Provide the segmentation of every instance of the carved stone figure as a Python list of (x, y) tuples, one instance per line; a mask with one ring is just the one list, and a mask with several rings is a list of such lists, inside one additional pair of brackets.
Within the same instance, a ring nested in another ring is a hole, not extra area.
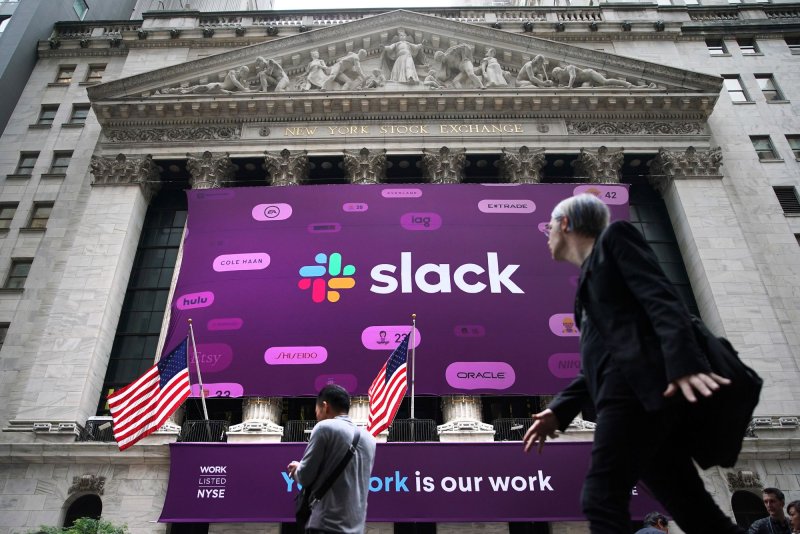
[(483, 88), (484, 86), (482, 82), (475, 73), (474, 69), (472, 48), (466, 44), (462, 43), (450, 47), (444, 52), (439, 51), (435, 52), (433, 69), (435, 73), (436, 80), (445, 87), (466, 88)]
[(241, 66), (237, 68), (229, 70), (225, 75), (223, 81), (185, 87), (167, 88), (160, 91), (163, 94), (229, 94), (239, 91), (246, 92), (250, 91), (246, 84), (246, 80), (250, 72), (249, 66)]
[(622, 149), (612, 152), (606, 146), (602, 146), (595, 152), (582, 149), (576, 162), (578, 175), (586, 178), (589, 183), (620, 183), (619, 173), (621, 168), (624, 156), (624, 152)]
[(371, 75), (367, 77), (367, 78), (363, 85), (363, 88), (368, 89), (372, 89), (379, 88), (385, 86), (386, 79), (381, 69), (373, 69)]
[(545, 162), (545, 158), (544, 149), (539, 149), (532, 151), (526, 146), (521, 146), (516, 154), (504, 148), (501, 160), (502, 176), (503, 180), (508, 183), (541, 183), (541, 169)]
[(72, 484), (68, 490), (68, 494), (79, 493), (95, 493), (103, 496), (106, 477), (90, 474), (85, 474), (80, 476), (73, 476), (73, 480)]
[(264, 168), (270, 173), (272, 186), (282, 186), (299, 185), (307, 180), (309, 168), (309, 162), (306, 150), (301, 153), (293, 156), (288, 149), (284, 149), (279, 153), (265, 153), (265, 161)]
[(422, 160), (429, 182), (434, 184), (457, 183), (462, 182), (464, 175), (464, 170), (466, 163), (466, 155), (464, 149), (452, 151), (447, 147), (443, 147), (438, 151), (423, 150)]
[(376, 184), (384, 181), (386, 170), (386, 151), (372, 153), (368, 148), (363, 148), (359, 151), (344, 151), (344, 166), (347, 171), (349, 183), (358, 184)]
[(547, 69), (548, 61), (542, 55), (538, 55), (524, 64), (517, 75), (516, 82), (517, 87), (553, 87), (553, 82), (548, 78)]
[(316, 50), (311, 50), (311, 60), (306, 67), (303, 80), (300, 89), (306, 91), (314, 89), (322, 89), (323, 85), (331, 73), (331, 69), (326, 65), (325, 61), (319, 58), (319, 52)]
[[(554, 81), (561, 87), (573, 88), (576, 87), (619, 87), (630, 88), (641, 87), (621, 79), (608, 78), (592, 69), (585, 69), (577, 67), (573, 65), (567, 65), (563, 67), (555, 67), (552, 71), (551, 75)], [(656, 84), (651, 84), (648, 88), (654, 88)]]
[(187, 161), (186, 165), (191, 175), (190, 184), (193, 189), (204, 189), (217, 188), (221, 187), (223, 182), (231, 180), (235, 171), (234, 166), (227, 153), (216, 157), (211, 151), (206, 151), (201, 154), (197, 154), (187, 153)]
[(486, 54), (481, 63), (480, 70), (482, 74), (484, 86), (487, 87), (508, 87), (509, 85), (507, 78), (508, 73), (503, 70), (502, 67), (496, 58), (496, 52), (494, 48), (488, 48)]
[(258, 57), (255, 62), (255, 72), (258, 78), (260, 85), (260, 91), (265, 92), (272, 91), (277, 92), (281, 92), (285, 91), (289, 88), (290, 82), (288, 77), (279, 63), (272, 59), (266, 59), (262, 57)]
[(384, 46), (381, 59), (381, 63), (389, 80), (402, 83), (416, 84), (420, 82), (416, 68), (415, 59), (421, 63), (424, 63), (423, 45), (411, 42), (405, 31), (400, 29), (396, 38), (396, 42), (390, 45)]
[(356, 53), (352, 51), (340, 59), (331, 67), (330, 74), (323, 84), (322, 89), (328, 91), (337, 89), (344, 90), (351, 90), (359, 88), (366, 81), (366, 77), (361, 68), (361, 62), (367, 58), (367, 53), (363, 48)]

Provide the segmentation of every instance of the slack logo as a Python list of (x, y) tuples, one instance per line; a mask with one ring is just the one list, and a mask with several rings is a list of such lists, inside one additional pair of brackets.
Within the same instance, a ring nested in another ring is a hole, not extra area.
[(523, 290), (510, 279), (520, 265), (508, 264), (501, 269), (497, 252), (486, 252), (486, 267), (473, 263), (467, 263), (456, 267), (451, 271), (450, 263), (426, 263), (414, 269), (412, 262), (412, 252), (402, 252), (400, 260), (400, 283), (395, 276), (398, 268), (395, 264), (379, 264), (372, 268), (371, 275), (374, 282), (370, 288), (371, 293), (388, 294), (395, 292), (400, 287), (402, 293), (412, 293), (415, 285), (421, 291), (427, 293), (451, 293), (453, 284), (460, 290), (466, 293), (480, 293), (488, 287), (491, 293), (502, 293), (504, 287), (509, 293), (524, 294)]
[[(323, 253), (318, 253), (315, 257), (316, 265), (307, 265), (300, 268), (299, 273), (303, 278), (298, 282), (298, 287), (303, 290), (311, 289), (312, 301), (316, 303), (320, 303), (326, 300), (332, 303), (336, 302), (341, 298), (338, 290), (354, 288), (355, 281), (352, 276), (355, 272), (355, 267), (350, 264), (343, 266), (341, 254), (337, 252), (329, 256)], [(327, 273), (332, 278), (326, 279), (322, 277)]]

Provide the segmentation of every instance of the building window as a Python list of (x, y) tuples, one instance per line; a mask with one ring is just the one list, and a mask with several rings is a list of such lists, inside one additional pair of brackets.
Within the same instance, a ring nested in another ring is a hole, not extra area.
[(5, 230), (9, 229), (17, 208), (17, 203), (4, 203), (0, 205), (0, 230)]
[(69, 124), (76, 125), (81, 125), (85, 124), (88, 115), (91, 107), (87, 104), (77, 104), (73, 106), (69, 121)]
[(0, 349), (3, 346), (7, 335), (10, 324), (8, 323), (0, 323)]
[(44, 202), (40, 203), (34, 203), (29, 222), (28, 228), (37, 229), (45, 229), (54, 204), (51, 202)]
[(33, 259), (12, 259), (11, 267), (4, 286), (5, 289), (19, 289), (23, 288), (31, 267)]
[(724, 87), (728, 93), (732, 102), (749, 102), (750, 100), (744, 88), (738, 75), (723, 75), (724, 81)]
[(101, 82), (107, 65), (89, 65), (85, 81), (87, 83), (97, 83)]
[(49, 173), (52, 174), (59, 174), (61, 175), (66, 174), (72, 155), (71, 151), (67, 152), (54, 152), (53, 158)]
[(42, 105), (38, 119), (36, 124), (43, 126), (49, 126), (53, 124), (59, 105)]
[(758, 55), (760, 52), (757, 46), (755, 39), (751, 38), (740, 38), (736, 40), (742, 55)]
[(796, 160), (800, 160), (800, 135), (786, 135), (787, 140)]
[(708, 51), (711, 56), (721, 56), (729, 54), (722, 39), (706, 39), (706, 44)]
[(28, 176), (32, 175), (32, 172), (39, 155), (39, 152), (25, 152), (21, 154), (20, 158), (15, 174)]
[(797, 191), (794, 186), (774, 186), (773, 189), (776, 196), (777, 197), (785, 215), (800, 215), (800, 199), (798, 199)]
[(779, 159), (778, 155), (773, 146), (769, 137), (770, 136), (750, 136), (751, 140), (758, 156), (759, 160), (777, 160)]
[(67, 84), (71, 83), (75, 70), (75, 66), (60, 66), (57, 75), (55, 82), (57, 84)]
[(10, 17), (9, 17), (2, 19), (0, 22), (0, 34), (2, 34), (5, 30), (10, 21)]
[(789, 49), (792, 54), (800, 54), (800, 37), (785, 37), (785, 41)]
[(79, 19), (80, 20), (84, 20), (86, 14), (89, 8), (87, 4), (86, 0), (73, 0), (73, 7)]
[(764, 96), (767, 101), (782, 101), (784, 98), (771, 74), (755, 74), (755, 77)]

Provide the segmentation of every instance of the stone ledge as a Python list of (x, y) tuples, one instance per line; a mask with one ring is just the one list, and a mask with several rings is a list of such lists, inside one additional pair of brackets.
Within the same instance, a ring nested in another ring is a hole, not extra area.
[(31, 463), (65, 463), (69, 464), (86, 463), (107, 463), (112, 457), (115, 463), (130, 464), (148, 463), (155, 464), (169, 464), (169, 447), (164, 445), (137, 444), (123, 452), (118, 451), (117, 443), (79, 442), (73, 443), (28, 443), (24, 444), (12, 443), (0, 443), (0, 464)]

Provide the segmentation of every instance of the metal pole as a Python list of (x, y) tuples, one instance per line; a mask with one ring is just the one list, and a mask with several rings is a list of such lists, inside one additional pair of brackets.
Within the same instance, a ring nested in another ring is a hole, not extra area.
[(196, 371), (198, 376), (199, 389), (203, 411), (205, 420), (207, 424), (208, 438), (210, 440), (212, 439), (208, 413), (205, 400), (205, 396), (200, 368), (199, 361), (195, 339), (193, 330), (192, 319), (188, 319), (189, 327), (196, 367)]
[(416, 314), (412, 314), (412, 327), (410, 335), (411, 359), (411, 414), (412, 424), (415, 417), (415, 347)]

